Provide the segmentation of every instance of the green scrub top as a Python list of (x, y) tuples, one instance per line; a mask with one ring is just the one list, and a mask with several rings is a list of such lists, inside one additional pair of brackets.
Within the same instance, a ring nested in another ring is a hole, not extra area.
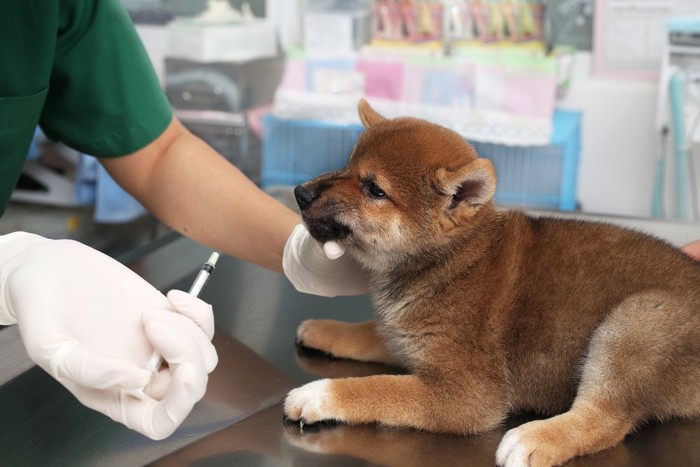
[(81, 152), (99, 157), (114, 157), (128, 154), (144, 147), (164, 131), (172, 117), (171, 109), (148, 57), (128, 15), (119, 0), (3, 0), (0, 6), (0, 215), (4, 212), (11, 193), (17, 182), (37, 125), (50, 139), (61, 142)]

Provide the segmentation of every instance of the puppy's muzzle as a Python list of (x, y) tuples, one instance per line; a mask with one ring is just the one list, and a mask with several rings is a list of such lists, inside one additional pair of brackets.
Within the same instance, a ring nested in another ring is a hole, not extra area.
[(328, 185), (322, 184), (312, 184), (310, 185), (299, 185), (294, 190), (295, 197), (301, 211), (304, 220), (311, 234), (317, 241), (322, 242), (333, 240), (341, 240), (349, 236), (351, 232), (349, 228), (343, 223), (338, 221), (334, 208), (341, 204), (336, 201), (319, 201), (320, 204), (312, 209), (311, 208), (315, 201), (321, 197), (322, 193), (328, 189)]
[(313, 201), (317, 196), (317, 192), (303, 185), (298, 185), (294, 190), (294, 194), (297, 202), (299, 206), (302, 211), (310, 206)]

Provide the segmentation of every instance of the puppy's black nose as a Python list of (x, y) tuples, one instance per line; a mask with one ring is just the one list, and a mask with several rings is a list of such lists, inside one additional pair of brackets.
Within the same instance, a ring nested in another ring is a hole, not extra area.
[(316, 196), (316, 192), (308, 188), (303, 185), (298, 185), (294, 190), (295, 197), (297, 202), (299, 206), (302, 210), (309, 206), (312, 203)]

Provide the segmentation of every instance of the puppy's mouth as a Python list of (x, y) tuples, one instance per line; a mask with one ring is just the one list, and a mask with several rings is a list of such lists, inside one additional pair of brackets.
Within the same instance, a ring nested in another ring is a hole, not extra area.
[(308, 216), (302, 213), (302, 217), (312, 237), (321, 243), (324, 243), (328, 241), (340, 241), (350, 236), (351, 230), (348, 226), (340, 222), (333, 218), (321, 218), (321, 219)]

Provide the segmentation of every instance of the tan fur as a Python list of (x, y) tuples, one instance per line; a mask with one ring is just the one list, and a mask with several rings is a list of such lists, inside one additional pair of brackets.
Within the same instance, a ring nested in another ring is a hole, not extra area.
[(336, 357), (368, 362), (378, 362), (397, 365), (401, 363), (388, 353), (380, 334), (377, 330), (375, 321), (370, 321), (359, 323), (348, 323), (325, 319), (315, 319), (302, 322), (297, 331), (297, 342), (308, 344), (313, 343), (309, 348), (322, 349), (327, 353)]
[(556, 465), (578, 455), (596, 452), (619, 443), (632, 428), (649, 419), (700, 416), (700, 266), (672, 246), (649, 236), (607, 224), (531, 217), (521, 212), (496, 211), (492, 201), (496, 181), (491, 163), (479, 157), (464, 139), (443, 127), (413, 118), (384, 119), (362, 100), (358, 109), (366, 127), (344, 170), (324, 175), (297, 188), (297, 198), (310, 231), (319, 241), (337, 240), (369, 271), (377, 323), (351, 326), (341, 323), (306, 321), (297, 334), (300, 343), (341, 357), (401, 364), (409, 373), (317, 381), (291, 392), (285, 403), (285, 416), (308, 424), (332, 418), (349, 424), (372, 423), (460, 434), (480, 433), (498, 427), (509, 413), (532, 410), (555, 418), (527, 423), (508, 432), (498, 449), (497, 462), (503, 465)]

